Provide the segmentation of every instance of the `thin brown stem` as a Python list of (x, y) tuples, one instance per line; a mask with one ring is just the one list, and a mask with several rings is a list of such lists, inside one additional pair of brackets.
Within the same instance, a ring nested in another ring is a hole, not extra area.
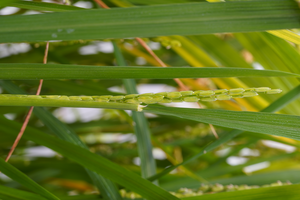
[[(167, 66), (152, 50), (146, 43), (145, 41), (140, 38), (136, 37), (135, 40), (142, 46), (143, 46), (148, 53), (163, 67), (167, 67)], [(180, 79), (176, 78), (174, 79), (173, 79), (178, 85), (180, 88), (180, 90), (187, 91), (185, 90), (189, 90), (189, 89)], [(103, 8), (108, 9), (110, 9), (105, 3), (100, 0), (93, 0), (100, 6)], [(211, 124), (209, 124), (210, 128), (211, 128), (212, 132), (217, 139), (219, 138), (215, 129), (213, 125)], [(198, 104), (201, 109), (201, 106), (198, 102)]]
[[(163, 67), (167, 67), (167, 65), (158, 57), (146, 43), (145, 41), (140, 38), (135, 38), (135, 39), (141, 46), (145, 48), (145, 49), (159, 64)], [(184, 85), (184, 84), (180, 79), (176, 78), (173, 80), (179, 85), (180, 89), (181, 90), (186, 91), (184, 90), (188, 90), (188, 87)]]
[(140, 38), (135, 38), (135, 39), (140, 45), (144, 47), (147, 52), (163, 67), (167, 67), (167, 65), (158, 57), (146, 43), (145, 41)]
[[(29, 121), (34, 107), (32, 105), (29, 110), (26, 116), (22, 126), (19, 133), (18, 134), (7, 156), (5, 160), (7, 162), (10, 158), (18, 144), (24, 133)], [(43, 64), (46, 64), (47, 62), (49, 46), (49, 42), (47, 42), (46, 45), (43, 61)], [(37, 90), (36, 95), (39, 95), (41, 91), (43, 82), (43, 80), (42, 78), (39, 82), (39, 85)]]
[(105, 9), (110, 9), (110, 7), (108, 7), (105, 3), (100, 0), (94, 0), (99, 6)]

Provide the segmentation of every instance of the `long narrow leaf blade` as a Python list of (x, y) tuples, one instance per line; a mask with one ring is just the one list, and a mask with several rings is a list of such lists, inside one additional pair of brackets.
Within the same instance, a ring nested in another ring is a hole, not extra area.
[(16, 63), (12, 64), (0, 64), (0, 79), (22, 80), (35, 79), (55, 80), (56, 79), (136, 79), (143, 78), (160, 79), (183, 78), (203, 78), (238, 77), (259, 77), (290, 76), (300, 76), (300, 75), (286, 72), (271, 70), (261, 70), (237, 68), (211, 68), (175, 67), (162, 68), (148, 67), (104, 66), (93, 66), (73, 65), (51, 64), (21, 64)]
[[(59, 138), (77, 145), (87, 149), (89, 149), (81, 140), (73, 130), (53, 116), (51, 112), (50, 112), (44, 108), (36, 107), (38, 108), (34, 108), (33, 113)], [(116, 199), (114, 200), (122, 199), (115, 185), (109, 180), (105, 178), (90, 170), (86, 169), (87, 172), (97, 188), (98, 188), (105, 200), (106, 199)], [(11, 81), (0, 80), (0, 85), (5, 89), (11, 93), (16, 94), (26, 94), (24, 90), (15, 85)]]
[(276, 31), (268, 31), (268, 33), (270, 33), (276, 36), (286, 40), (294, 43), (299, 45), (300, 43), (300, 36), (293, 32), (289, 30), (280, 30)]
[[(169, 167), (163, 171), (149, 178), (148, 180), (155, 180), (167, 174), (173, 170), (180, 166), (188, 163), (198, 158), (204, 154), (215, 149), (219, 146), (229, 141), (233, 138), (242, 133), (244, 132), (241, 130), (234, 130), (230, 132), (222, 135), (221, 136), (221, 137), (213, 142), (209, 144), (205, 147), (197, 154), (185, 160), (181, 163), (177, 165)], [(278, 111), (287, 105), (295, 100), (300, 97), (300, 85), (299, 85), (289, 92), (283, 96), (281, 97), (266, 108), (261, 111), (262, 112), (274, 112)]]
[(18, 182), (24, 186), (39, 194), (47, 199), (56, 200), (60, 200), (56, 196), (51, 193), (32, 180), (27, 176), (23, 173), (2, 159), (0, 159), (0, 171), (12, 179)]
[(286, 137), (298, 140), (300, 140), (300, 134), (299, 136), (300, 126), (300, 116), (277, 114), (256, 112), (236, 111), (231, 111), (212, 109), (199, 109), (179, 108), (165, 107), (154, 105), (150, 105), (143, 110), (151, 112), (158, 114), (168, 115), (192, 120), (215, 125), (225, 127), (246, 131), (253, 132), (262, 133)]
[(83, 10), (84, 8), (77, 7), (73, 6), (69, 6), (65, 5), (51, 3), (41, 2), (23, 1), (18, 2), (10, 3), (9, 6), (21, 8), (26, 9), (44, 11), (48, 11), (61, 12), (79, 10)]
[(300, 22), (299, 20), (300, 14), (298, 6), (296, 2), (287, 0), (277, 0), (271, 1), (266, 0), (262, 1), (238, 1), (222, 3), (193, 3), (153, 6), (135, 7), (104, 10), (88, 10), (28, 16), (11, 16), (3, 17), (0, 23), (0, 43), (9, 42), (32, 42), (54, 40), (102, 39), (109, 38), (144, 37), (150, 37), (166, 35), (191, 35), (230, 32), (248, 32), (283, 29), (300, 28)]
[[(98, 155), (94, 154), (87, 150), (70, 143), (51, 136), (28, 126), (25, 132), (23, 138), (45, 146), (76, 162), (85, 167), (100, 174), (105, 177), (135, 192), (148, 199), (152, 200), (163, 200), (167, 199), (174, 200), (179, 199), (166, 191), (158, 187), (147, 180), (143, 179), (135, 173), (121, 167), (105, 158)], [(6, 118), (1, 116), (0, 119), (1, 123), (0, 125), (0, 129), (2, 132), (14, 137), (16, 136), (21, 124), (13, 121), (7, 120)]]
[[(0, 185), (0, 195), (6, 195), (11, 199), (12, 198), (16, 198), (20, 200), (46, 200), (46, 199), (39, 195), (25, 191), (24, 191), (17, 189), (4, 186)], [(0, 197), (1, 200), (1, 196)]]
[(18, 0), (1, 0), (0, 3), (0, 7), (3, 7), (8, 5), (14, 2), (20, 1)]

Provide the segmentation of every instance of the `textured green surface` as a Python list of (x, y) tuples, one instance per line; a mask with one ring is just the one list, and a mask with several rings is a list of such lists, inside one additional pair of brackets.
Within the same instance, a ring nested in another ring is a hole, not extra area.
[[(1, 194), (3, 195), (7, 195), (7, 199), (11, 199), (15, 198), (21, 200), (45, 200), (47, 199), (39, 195), (25, 191), (20, 190), (0, 185), (0, 196)], [(0, 197), (1, 199), (1, 196)]]
[(214, 109), (201, 109), (179, 108), (163, 107), (154, 105), (150, 105), (144, 109), (144, 111), (173, 116), (197, 121), (225, 127), (237, 129), (245, 131), (261, 133), (287, 137), (290, 138), (300, 140), (299, 132), (300, 130), (300, 123), (299, 125), (300, 116), (277, 114), (255, 112), (233, 111), (220, 110)]
[[(151, 142), (151, 134), (148, 122), (146, 117), (144, 113), (132, 111), (132, 115), (133, 125), (137, 139), (137, 144), (138, 148), (139, 156), (141, 160), (141, 174), (143, 178), (147, 178), (155, 174), (156, 174), (156, 164), (152, 151), (153, 148)], [(123, 82), (125, 88), (128, 94), (136, 94), (138, 93), (135, 80), (131, 79), (124, 79)], [(122, 54), (122, 53), (116, 43), (115, 42), (113, 43), (114, 47), (114, 51), (118, 65), (121, 65), (125, 66), (126, 62)]]
[(24, 1), (19, 1), (21, 2), (10, 3), (9, 6), (21, 8), (25, 9), (36, 10), (49, 11), (60, 12), (69, 11), (82, 10), (83, 8), (76, 7), (74, 6), (70, 6), (58, 4), (48, 3), (42, 2)]
[(237, 68), (209, 68), (175, 67), (162, 68), (148, 67), (102, 66), (84, 66), (76, 65), (46, 64), (48, 65), (40, 64), (15, 63), (13, 64), (0, 64), (0, 79), (22, 80), (29, 79), (43, 79), (47, 80), (64, 79), (126, 79), (133, 78), (131, 79), (146, 78), (158, 79), (179, 78), (200, 78), (231, 77), (255, 77), (294, 76), (298, 76), (300, 75), (286, 72), (271, 70), (261, 70)]
[[(221, 137), (213, 142), (204, 147), (200, 152), (183, 161), (183, 162), (179, 164), (174, 166), (174, 165), (169, 167), (163, 171), (149, 178), (149, 180), (155, 180), (167, 174), (181, 165), (184, 165), (190, 162), (211, 151), (215, 149), (221, 145), (229, 141), (235, 137), (244, 132), (241, 130), (234, 130), (230, 132), (222, 135), (221, 136)], [(300, 85), (299, 85), (289, 92), (274, 102), (266, 108), (261, 111), (262, 112), (275, 112), (280, 110), (286, 106), (300, 97)]]
[(57, 200), (60, 198), (58, 198), (47, 190), (32, 180), (26, 175), (8, 163), (4, 160), (0, 158), (0, 171), (7, 176), (23, 185), (24, 186), (33, 191), (48, 199), (53, 200)]
[[(34, 108), (33, 113), (51, 130), (53, 134), (59, 138), (72, 143), (86, 149), (90, 149), (88, 147), (70, 127), (59, 120), (50, 112), (47, 109), (39, 107), (40, 108)], [(122, 199), (114, 183), (109, 180), (90, 170), (86, 169), (87, 172), (90, 177), (95, 185), (99, 190), (105, 199)], [(1, 80), (0, 83), (1, 86), (8, 91), (13, 94), (25, 94), (26, 92), (14, 84), (10, 81)]]
[[(166, 191), (156, 186), (150, 182), (142, 178), (135, 173), (128, 170), (112, 162), (107, 159), (75, 145), (65, 141), (56, 138), (37, 130), (33, 128), (27, 127), (25, 132), (23, 138), (29, 140), (47, 147), (76, 162), (85, 167), (113, 181), (135, 192), (148, 199), (158, 200), (173, 199), (178, 199)], [(14, 138), (16, 136), (21, 126), (18, 122), (11, 121), (1, 116), (0, 119), (1, 123), (0, 125), (0, 129), (3, 133), (8, 134)]]
[(299, 28), (300, 24), (299, 20), (300, 14), (299, 9), (296, 3), (292, 1), (281, 0), (267, 1), (244, 1), (221, 3), (192, 3), (168, 5), (126, 8), (122, 9), (98, 10), (87, 10), (70, 12), (43, 14), (45, 15), (21, 16), (15, 16), (3, 17), (0, 23), (0, 42), (31, 42), (53, 40), (103, 39), (108, 38), (149, 37), (167, 35), (190, 35), (229, 32), (245, 32), (284, 29)]

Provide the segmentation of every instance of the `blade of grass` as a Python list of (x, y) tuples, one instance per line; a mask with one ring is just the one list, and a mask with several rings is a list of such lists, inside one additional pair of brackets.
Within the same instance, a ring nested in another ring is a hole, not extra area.
[[(76, 162), (85, 167), (133, 191), (139, 194), (145, 198), (153, 200), (163, 200), (167, 199), (174, 200), (178, 198), (148, 181), (142, 178), (135, 173), (128, 170), (116, 164), (105, 158), (98, 155), (94, 154), (87, 150), (70, 143), (57, 138), (51, 136), (28, 126), (23, 137), (23, 138), (45, 146)], [(20, 124), (16, 122), (8, 120), (0, 115), (0, 122), (1, 120), (0, 129), (1, 131), (6, 134), (14, 137), (16, 135), (16, 131), (20, 126)]]
[(212, 183), (229, 184), (236, 184), (259, 185), (261, 186), (267, 184), (273, 183), (279, 180), (285, 181), (289, 181), (292, 183), (297, 183), (300, 181), (299, 170), (293, 169), (287, 169), (289, 170), (284, 170), (267, 172), (263, 172), (251, 175), (252, 176), (246, 175), (242, 175), (234, 177), (213, 180)]
[[(255, 61), (260, 63), (265, 69), (270, 70), (276, 70), (289, 71), (294, 67), (297, 62), (299, 55), (288, 43), (278, 38), (267, 33), (239, 33), (234, 35), (242, 45), (252, 54)], [(272, 82), (273, 87), (277, 87), (283, 90), (288, 90), (293, 88), (297, 85), (299, 81), (295, 79), (275, 78), (270, 78), (271, 84)], [(294, 113), (296, 114), (300, 112), (298, 106), (293, 103), (284, 109), (290, 113)], [(280, 48), (284, 48), (286, 52), (282, 54), (278, 54)], [(292, 55), (294, 56), (287, 55), (287, 52)], [(272, 97), (265, 97), (269, 99), (272, 99)], [(296, 72), (300, 70), (298, 70), (290, 72)], [(278, 45), (281, 44), (282, 46)]]
[[(151, 6), (133, 7), (124, 9), (120, 8), (103, 10), (87, 10), (45, 14), (41, 15), (11, 16), (3, 16), (0, 22), (0, 43), (15, 42), (33, 42), (55, 40), (76, 40), (137, 37), (150, 37), (170, 35), (189, 35), (206, 34), (228, 32), (247, 32), (284, 29), (299, 28), (300, 24), (299, 20), (300, 14), (298, 6), (296, 2), (283, 0), (273, 1), (264, 0), (266, 1), (241, 1), (221, 3), (192, 3)], [(98, 19), (106, 19), (105, 22)]]
[(8, 6), (20, 8), (25, 9), (42, 11), (46, 11), (63, 12), (70, 11), (83, 10), (84, 8), (77, 7), (73, 6), (69, 6), (55, 3), (39, 2), (27, 1), (19, 1), (21, 2), (16, 2), (8, 4)]
[[(53, 116), (49, 111), (44, 108), (37, 107), (32, 111), (56, 136), (63, 140), (67, 141), (84, 148), (89, 149), (81, 140), (73, 130)], [(105, 178), (90, 170), (86, 169), (87, 172), (105, 199), (116, 199), (114, 200), (122, 199), (115, 185), (109, 180)], [(1, 80), (0, 84), (4, 89), (13, 94), (27, 94), (22, 89), (16, 86), (16, 85), (9, 81)]]
[(272, 70), (261, 70), (237, 68), (203, 68), (181, 67), (169, 67), (165, 68), (147, 67), (105, 66), (66, 65), (58, 64), (37, 64), (15, 63), (13, 64), (0, 64), (0, 79), (26, 80), (35, 79), (45, 79), (49, 80), (62, 79), (125, 79), (148, 78), (158, 79), (177, 78), (205, 78), (228, 77), (262, 77), (285, 76), (300, 76), (300, 75), (296, 74)]
[[(188, 158), (181, 163), (177, 165), (168, 167), (168, 168), (157, 174), (147, 179), (150, 180), (155, 180), (167, 174), (178, 167), (179, 166), (186, 164), (198, 158), (204, 154), (208, 152), (213, 150), (219, 146), (227, 142), (236, 136), (244, 132), (240, 130), (234, 130), (230, 132), (225, 134), (222, 134), (219, 139), (209, 144), (205, 147), (197, 154), (189, 158)], [(299, 98), (300, 96), (300, 85), (288, 92), (288, 93), (281, 97), (266, 108), (261, 111), (262, 112), (275, 112), (280, 110), (290, 103)]]
[(298, 51), (291, 45), (287, 42), (282, 39), (279, 38), (267, 33), (260, 33), (260, 35), (265, 42), (273, 49), (286, 65), (288, 70), (283, 69), (285, 68), (280, 68), (280, 70), (288, 71), (296, 73), (300, 72), (300, 70), (298, 66), (298, 64), (300, 61), (300, 55)]
[[(46, 200), (45, 198), (39, 195), (25, 191), (19, 190), (17, 189), (4, 186), (1, 186), (0, 184), (0, 196), (1, 194), (3, 195), (7, 195), (7, 199), (10, 199), (15, 198), (19, 200)], [(1, 199), (1, 196), (0, 197)]]
[(149, 105), (142, 110), (148, 112), (152, 112), (156, 114), (160, 114), (178, 117), (215, 125), (225, 127), (246, 131), (281, 136), (290, 138), (300, 140), (300, 137), (298, 133), (300, 130), (300, 123), (299, 125), (300, 116), (291, 115), (275, 114), (259, 112), (235, 111), (218, 110), (208, 109), (197, 109), (177, 108), (165, 107), (154, 105)]
[(0, 4), (0, 8), (1, 7), (7, 6), (13, 2), (21, 1), (19, 0), (1, 0)]
[(300, 45), (300, 36), (293, 32), (289, 30), (279, 30), (275, 31), (267, 31), (267, 32), (276, 36), (283, 39), (299, 45)]
[[(238, 179), (241, 181), (232, 182), (228, 181), (231, 179), (238, 178), (235, 176), (227, 178), (223, 176), (234, 173), (236, 174), (240, 173), (244, 173), (243, 169), (248, 166), (264, 162), (279, 162), (283, 162), (288, 159), (292, 159), (297, 157), (298, 151), (293, 153), (284, 153), (277, 155), (268, 157), (264, 157), (253, 159), (243, 164), (232, 166), (220, 165), (222, 166), (210, 166), (205, 169), (198, 172), (196, 174), (204, 177), (209, 180), (209, 184), (213, 184), (217, 183), (224, 184), (237, 184), (241, 185), (243, 184), (258, 185), (267, 184), (275, 182), (279, 180), (283, 181), (289, 180), (289, 175), (285, 178), (280, 177), (280, 179), (276, 179), (274, 176), (272, 180), (264, 181), (266, 180), (259, 180), (256, 176), (256, 182), (252, 178), (253, 182), (249, 183), (247, 181), (243, 182), (242, 178)], [(171, 191), (175, 191), (181, 188), (182, 185), (186, 185), (184, 186), (191, 189), (196, 189), (204, 182), (195, 180), (185, 177), (180, 177), (176, 179), (172, 179), (172, 181), (163, 183), (160, 185), (165, 189)], [(240, 176), (241, 178), (245, 176)]]
[(23, 173), (11, 165), (7, 163), (2, 159), (0, 157), (0, 171), (7, 176), (23, 185), (24, 186), (39, 194), (47, 199), (58, 200), (60, 199), (58, 198), (47, 190), (32, 180), (27, 176)]
[[(151, 139), (151, 133), (148, 124), (148, 122), (144, 114), (144, 113), (132, 111), (132, 118), (134, 122), (134, 128), (137, 139), (137, 144), (138, 148), (139, 156), (141, 160), (141, 166), (142, 176), (143, 178), (147, 178), (155, 174), (156, 174), (156, 165), (154, 157), (153, 158)], [(131, 79), (125, 79), (124, 78), (123, 83), (128, 94), (138, 94), (138, 92), (136, 88), (136, 85), (135, 80)], [(113, 42), (114, 50), (114, 51), (118, 65), (122, 66), (126, 66), (126, 63), (124, 58), (120, 50), (115, 42)], [(158, 184), (157, 180), (155, 184)]]

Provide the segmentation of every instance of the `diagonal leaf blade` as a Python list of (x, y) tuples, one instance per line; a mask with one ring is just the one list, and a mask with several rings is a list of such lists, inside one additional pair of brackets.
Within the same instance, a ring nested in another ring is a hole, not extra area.
[(212, 200), (216, 199), (229, 200), (233, 200), (237, 199), (242, 200), (279, 200), (286, 199), (295, 200), (298, 198), (299, 192), (297, 189), (299, 187), (299, 183), (294, 185), (289, 185), (277, 187), (269, 187), (254, 189), (230, 192), (225, 192), (213, 194), (204, 195), (192, 197), (182, 198), (182, 200)]
[(19, 0), (1, 0), (0, 5), (0, 7), (8, 6), (10, 4), (14, 2), (21, 1)]
[[(165, 170), (149, 178), (148, 180), (155, 180), (167, 174), (178, 167), (178, 166), (187, 164), (187, 163), (198, 158), (204, 154), (215, 149), (219, 146), (229, 141), (233, 138), (242, 133), (244, 132), (241, 130), (234, 130), (226, 134), (221, 135), (221, 137), (213, 142), (209, 144), (205, 147), (197, 154), (189, 158), (188, 158), (181, 163), (177, 165), (166, 168)], [(281, 97), (266, 108), (261, 111), (262, 112), (274, 112), (278, 111), (283, 108), (287, 105), (300, 97), (300, 85), (299, 85), (289, 92), (283, 96)]]
[[(172, 199), (176, 200), (178, 198), (148, 181), (142, 178), (133, 172), (121, 167), (105, 158), (98, 155), (94, 154), (87, 150), (70, 143), (51, 136), (30, 127), (27, 127), (25, 132), (23, 138), (33, 141), (36, 143), (46, 146), (50, 148), (64, 156), (101, 175), (125, 187), (134, 191), (144, 197), (148, 199), (159, 200)], [(0, 117), (1, 124), (0, 125), (0, 130), (9, 135), (15, 137), (21, 125), (16, 122), (8, 120), (4, 117)]]
[[(47, 110), (45, 108), (41, 108), (37, 107), (33, 111), (36, 116), (59, 138), (77, 145), (87, 149), (89, 148), (81, 140), (74, 131), (60, 121), (55, 117)], [(87, 169), (85, 169), (105, 199), (122, 199), (115, 185), (110, 180), (106, 179), (94, 172)], [(11, 93), (18, 94), (27, 94), (23, 90), (15, 85), (11, 81), (0, 80), (0, 85), (4, 88)]]
[(54, 195), (38, 184), (32, 180), (27, 176), (23, 173), (2, 159), (0, 159), (0, 171), (12, 179), (18, 182), (24, 186), (39, 194), (47, 199), (56, 200), (60, 199), (58, 198)]
[(151, 112), (158, 114), (168, 115), (192, 120), (215, 125), (225, 127), (246, 131), (253, 132), (268, 134), (286, 137), (298, 140), (300, 140), (299, 132), (300, 130), (300, 123), (299, 125), (300, 116), (277, 114), (256, 112), (236, 111), (231, 111), (212, 109), (199, 109), (179, 108), (165, 107), (154, 105), (150, 105), (144, 109), (144, 111)]
[[(0, 195), (6, 195), (9, 197), (7, 198), (15, 198), (23, 200), (46, 200), (46, 199), (39, 195), (25, 191), (19, 190), (17, 189), (4, 186), (1, 186), (0, 184)], [(1, 196), (0, 197), (1, 199)]]

